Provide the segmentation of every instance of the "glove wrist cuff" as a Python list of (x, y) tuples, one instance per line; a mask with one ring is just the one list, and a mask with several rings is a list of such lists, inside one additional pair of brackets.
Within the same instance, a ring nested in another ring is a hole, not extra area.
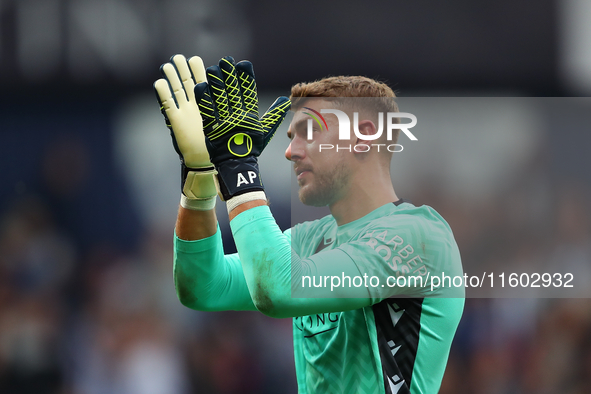
[(192, 210), (203, 211), (214, 209), (216, 204), (216, 197), (213, 197), (201, 199), (191, 199), (183, 194), (181, 194), (180, 206), (186, 209)]
[(197, 168), (187, 168), (183, 162), (181, 172), (181, 191), (188, 199), (205, 199), (214, 198), (217, 194), (216, 171), (213, 167)]
[(250, 157), (242, 160), (236, 160), (232, 159), (223, 161), (216, 166), (220, 192), (224, 201), (228, 201), (233, 197), (246, 193), (256, 191), (263, 191), (264, 187), (262, 182), (256, 157)]
[(249, 192), (233, 197), (226, 201), (226, 205), (228, 214), (234, 209), (240, 205), (247, 202), (257, 200), (263, 200), (267, 201), (266, 194), (262, 191), (257, 191), (253, 192)]

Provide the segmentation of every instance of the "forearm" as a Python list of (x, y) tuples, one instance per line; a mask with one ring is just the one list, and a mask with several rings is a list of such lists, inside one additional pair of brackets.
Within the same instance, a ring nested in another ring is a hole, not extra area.
[[(178, 298), (184, 305), (193, 309), (205, 311), (234, 310), (256, 310), (247, 287), (238, 255), (224, 255), (215, 209), (205, 210), (194, 210), (186, 208), (180, 205), (175, 230), (174, 280)], [(266, 204), (266, 200), (255, 200), (240, 205), (229, 214), (231, 218), (244, 210), (254, 206)]]
[(182, 240), (191, 241), (203, 239), (211, 236), (215, 234), (217, 230), (217, 218), (214, 209), (204, 211), (192, 210), (180, 206), (177, 218), (175, 231), (177, 236)]
[(343, 258), (332, 259), (319, 265), (313, 260), (300, 258), (292, 249), (290, 237), (281, 232), (267, 206), (260, 206), (248, 208), (242, 204), (242, 215), (236, 214), (230, 223), (242, 265), (243, 272), (253, 301), (258, 310), (269, 316), (279, 318), (301, 316), (318, 313), (341, 311), (360, 308), (371, 304), (372, 300), (365, 289), (358, 289), (345, 295), (349, 298), (344, 298), (342, 294), (332, 293), (327, 297), (326, 290), (320, 295), (324, 298), (313, 298), (311, 293), (293, 295), (292, 278), (300, 278), (304, 276), (323, 275), (335, 270), (357, 276), (359, 272), (355, 265)]
[(263, 200), (252, 200), (254, 201), (249, 201), (237, 206), (236, 208), (232, 209), (229, 213), (229, 221), (233, 220), (236, 216), (245, 211), (249, 209), (261, 206), (267, 205), (267, 201)]
[(256, 310), (253, 304), (248, 291), (238, 256), (236, 254), (230, 255), (224, 255), (221, 234), (218, 229), (212, 236), (194, 241), (187, 241), (175, 236), (174, 251), (174, 279), (176, 291), (180, 301), (184, 305), (193, 309), (205, 311), (234, 310)]

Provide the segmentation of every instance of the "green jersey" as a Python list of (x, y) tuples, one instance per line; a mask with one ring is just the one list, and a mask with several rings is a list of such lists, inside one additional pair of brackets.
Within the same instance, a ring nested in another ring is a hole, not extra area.
[(391, 287), (384, 283), (384, 278), (436, 275), (462, 276), (462, 271), (459, 253), (448, 224), (433, 210), (425, 206), (417, 208), (407, 202), (398, 206), (388, 204), (360, 219), (339, 227), (331, 216), (315, 221), (296, 226), (292, 230), (292, 246), (301, 258), (339, 247), (359, 264), (359, 278), (364, 274), (382, 279), (374, 289), (377, 300), (372, 305), (349, 311), (318, 314), (294, 318), (294, 346), (298, 384), (301, 393), (437, 393), (441, 383), (450, 348), (464, 305), (463, 298), (443, 298), (447, 294), (429, 295), (430, 287)]
[[(436, 393), (441, 383), (450, 348), (463, 308), (463, 291), (446, 293), (443, 288), (431, 289), (428, 278), (435, 275), (462, 276), (462, 269), (458, 249), (449, 226), (432, 208), (402, 203), (385, 205), (357, 220), (338, 227), (332, 216), (298, 225), (283, 233), (279, 231), (267, 207), (257, 207), (241, 213), (230, 222), (239, 254), (223, 255), (220, 233), (200, 241), (185, 241), (175, 238), (175, 281), (177, 292), (183, 304), (198, 310), (257, 310), (274, 317), (293, 317), (294, 349), (299, 393)], [(330, 286), (335, 276), (342, 280), (342, 286)]]

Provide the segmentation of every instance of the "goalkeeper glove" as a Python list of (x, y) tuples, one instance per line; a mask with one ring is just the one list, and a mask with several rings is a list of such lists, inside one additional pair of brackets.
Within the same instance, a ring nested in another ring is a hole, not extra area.
[(287, 113), (291, 104), (287, 97), (279, 97), (259, 120), (257, 90), (252, 63), (244, 60), (235, 65), (234, 59), (228, 56), (220, 60), (219, 65), (207, 68), (207, 82), (198, 83), (195, 87), (195, 97), (203, 118), (207, 149), (218, 173), (219, 187), (223, 200), (227, 201), (233, 197), (250, 192), (264, 190), (258, 166), (257, 158), (271, 139)]
[(206, 80), (205, 70), (202, 59), (196, 56), (187, 61), (183, 55), (176, 55), (171, 58), (171, 62), (164, 64), (161, 68), (164, 78), (156, 81), (154, 87), (161, 111), (164, 116), (166, 124), (170, 131), (174, 147), (180, 158), (181, 164), (181, 188), (182, 192), (181, 205), (186, 208), (197, 210), (206, 210), (214, 208), (217, 191), (215, 176), (216, 172), (213, 165), (209, 160), (209, 156), (205, 143), (202, 118), (195, 100), (194, 91), (195, 84)]

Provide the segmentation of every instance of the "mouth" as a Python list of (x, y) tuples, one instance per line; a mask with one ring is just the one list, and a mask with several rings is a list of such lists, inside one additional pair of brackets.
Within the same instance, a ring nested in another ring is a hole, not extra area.
[(307, 174), (312, 172), (311, 168), (305, 167), (295, 167), (294, 170), (296, 174), (298, 180), (300, 180), (302, 178)]

